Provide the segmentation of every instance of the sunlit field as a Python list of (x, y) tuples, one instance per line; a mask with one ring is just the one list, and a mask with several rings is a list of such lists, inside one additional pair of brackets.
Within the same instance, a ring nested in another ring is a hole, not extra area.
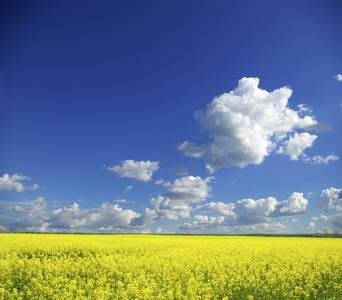
[(327, 238), (217, 236), (178, 236), (140, 235), (77, 235), (51, 234), (0, 234), (0, 299), (342, 299), (342, 239)]

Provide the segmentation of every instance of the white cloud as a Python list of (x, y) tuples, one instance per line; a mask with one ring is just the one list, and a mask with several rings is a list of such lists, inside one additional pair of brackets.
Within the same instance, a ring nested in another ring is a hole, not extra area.
[(342, 75), (340, 74), (336, 74), (338, 75), (334, 76), (335, 79), (339, 81), (342, 81)]
[(33, 185), (28, 187), (29, 190), (35, 190), (39, 188), (39, 185), (37, 184), (33, 184)]
[(330, 233), (335, 233), (333, 229), (332, 228), (327, 226), (328, 227), (323, 227), (322, 230), (316, 230), (317, 233), (321, 233), (321, 234), (325, 233), (332, 234)]
[(342, 215), (340, 212), (339, 214), (333, 215), (329, 217), (329, 219), (336, 218), (331, 224), (331, 226), (327, 226), (322, 229), (323, 230), (317, 231), (320, 233), (342, 233)]
[(342, 206), (340, 205), (336, 205), (335, 209), (336, 209), (337, 212), (342, 212)]
[(190, 213), (192, 209), (188, 204), (180, 202), (175, 201), (168, 198), (162, 197), (158, 197), (155, 201), (151, 201), (151, 204), (154, 204), (155, 206), (153, 210), (156, 214), (156, 216), (155, 220), (161, 219), (172, 220), (176, 220), (180, 218), (188, 218), (190, 217)]
[(183, 152), (188, 156), (196, 158), (204, 157), (207, 169), (212, 173), (221, 167), (234, 166), (244, 167), (249, 164), (260, 164), (269, 154), (280, 146), (278, 153), (285, 153), (295, 160), (306, 148), (311, 146), (316, 137), (305, 132), (300, 134), (296, 133), (286, 140), (288, 134), (298, 130), (321, 130), (325, 127), (318, 123), (314, 117), (308, 115), (311, 111), (301, 104), (298, 111), (288, 108), (288, 101), (293, 91), (287, 87), (280, 88), (272, 92), (268, 92), (259, 88), (259, 78), (242, 78), (234, 90), (213, 99), (204, 110), (195, 112), (194, 117), (202, 124), (202, 129), (209, 132), (212, 142), (197, 147), (193, 142), (186, 141), (178, 146), (178, 150)]
[(116, 173), (118, 177), (127, 177), (146, 182), (151, 180), (154, 171), (158, 170), (159, 166), (159, 162), (149, 161), (142, 161), (126, 160), (120, 163), (122, 164), (111, 167), (106, 168)]
[(271, 197), (264, 199), (255, 200), (251, 199), (244, 199), (236, 202), (235, 207), (233, 211), (236, 215), (235, 220), (237, 223), (246, 224), (254, 224), (258, 223), (269, 222), (270, 218), (279, 217), (285, 217), (293, 216), (306, 213), (306, 208), (308, 204), (308, 200), (304, 198), (302, 193), (294, 192), (288, 199), (281, 202), (278, 202), (275, 198)]
[(240, 233), (283, 233), (287, 231), (287, 227), (279, 222), (271, 222), (269, 223), (263, 223), (251, 225), (245, 225), (233, 227), (233, 232)]
[(182, 231), (195, 231), (199, 232), (205, 230), (211, 229), (216, 230), (222, 226), (224, 222), (224, 218), (223, 216), (213, 217), (209, 217), (205, 215), (195, 215), (194, 219), (191, 221), (186, 222), (178, 228)]
[(288, 216), (292, 216), (305, 213), (307, 205), (308, 205), (308, 200), (303, 197), (303, 193), (294, 192), (287, 200), (286, 200), (278, 204), (274, 207), (274, 211), (269, 215), (273, 217)]
[(195, 158), (200, 158), (205, 155), (207, 150), (209, 149), (209, 145), (204, 145), (200, 147), (196, 147), (195, 143), (194, 143), (186, 141), (179, 145), (178, 144), (177, 150), (182, 151), (188, 156)]
[[(327, 189), (323, 190), (320, 196), (316, 201), (315, 208), (320, 209), (328, 213), (329, 211), (333, 209), (337, 212), (342, 212), (342, 189), (338, 189), (332, 187)], [(330, 219), (335, 219), (331, 224), (331, 226), (324, 227), (323, 229), (317, 232), (324, 233), (342, 233), (342, 213), (338, 213), (328, 216), (322, 215), (318, 218), (319, 217), (312, 217), (312, 221), (326, 221)]]
[(112, 201), (115, 203), (131, 203), (135, 204), (135, 201), (128, 201), (125, 199), (120, 199)]
[(303, 158), (304, 161), (309, 163), (316, 164), (326, 164), (330, 162), (331, 161), (335, 161), (339, 159), (339, 157), (334, 155), (335, 154), (332, 154), (328, 156), (324, 158), (325, 157), (319, 156), (307, 157)]
[(171, 219), (176, 219), (175, 217), (167, 216), (165, 218), (161, 215), (158, 214), (157, 210), (146, 208), (145, 208), (142, 214), (131, 219), (130, 224), (130, 226), (144, 227), (152, 224), (156, 221), (155, 220), (166, 219), (173, 220)]
[(300, 104), (296, 106), (299, 108), (299, 112), (303, 114), (308, 113), (312, 113), (312, 110), (304, 104)]
[(323, 190), (320, 196), (316, 201), (315, 206), (315, 208), (320, 209), (321, 209), (326, 212), (328, 212), (332, 209), (334, 209), (336, 204), (338, 204), (342, 203), (342, 189), (337, 189), (332, 187), (327, 189)]
[(132, 220), (131, 224), (135, 226), (141, 226), (152, 223), (157, 220), (176, 220), (180, 218), (189, 218), (192, 210), (191, 204), (205, 201), (210, 196), (211, 187), (207, 185), (214, 177), (207, 177), (205, 180), (200, 177), (186, 176), (176, 180), (172, 183), (167, 184), (168, 189), (165, 195), (161, 195), (150, 200), (150, 204), (154, 206), (153, 209), (146, 208), (142, 215)]
[(106, 203), (100, 204), (97, 208), (93, 209), (80, 210), (78, 204), (75, 203), (68, 208), (65, 208), (54, 211), (50, 220), (51, 226), (54, 228), (81, 228), (83, 227), (93, 229), (100, 229), (107, 230), (119, 228), (124, 228), (126, 229), (130, 227), (130, 220), (134, 217), (138, 216), (138, 214), (131, 210), (123, 210), (118, 204), (112, 205)]
[(30, 178), (26, 176), (15, 174), (11, 176), (8, 175), (10, 174), (5, 174), (1, 177), (0, 178), (0, 192), (5, 191), (12, 191), (21, 192), (25, 190), (26, 188), (20, 181), (26, 180), (30, 180)]
[(235, 233), (239, 234), (248, 233), (281, 233), (288, 232), (288, 228), (284, 225), (279, 222), (271, 222), (247, 225), (237, 225), (226, 227), (221, 227), (218, 225), (222, 224), (222, 218), (218, 217), (216, 219), (212, 217), (207, 219), (205, 216), (197, 216), (193, 222), (187, 222), (180, 226), (180, 230), (186, 232), (202, 232), (206, 230), (218, 230), (222, 233)]
[(179, 203), (183, 203), (187, 204), (194, 203), (198, 203), (203, 201), (210, 196), (211, 187), (208, 186), (208, 183), (215, 177), (207, 177), (206, 179), (202, 179), (198, 175), (197, 177), (191, 176), (187, 176), (176, 180), (168, 187), (168, 191), (165, 196), (170, 199)]
[(130, 185), (126, 187), (125, 192), (127, 192), (133, 188), (133, 185)]
[(286, 141), (284, 142), (284, 146), (279, 147), (279, 148), (276, 153), (279, 154), (283, 153), (289, 156), (291, 160), (298, 160), (298, 158), (302, 155), (304, 150), (307, 148), (312, 147), (313, 143), (317, 137), (316, 135), (312, 135), (306, 132), (302, 133), (299, 134), (297, 132)]
[(87, 209), (80, 209), (79, 204), (75, 203), (69, 206), (54, 210), (49, 210), (44, 198), (40, 197), (30, 202), (27, 206), (15, 206), (13, 212), (26, 213), (24, 217), (9, 225), (11, 231), (50, 231), (70, 231), (74, 230), (97, 231), (101, 231), (118, 232), (124, 230), (128, 231), (138, 229), (140, 229), (130, 225), (130, 221), (141, 215), (131, 210), (124, 210), (117, 204), (113, 205), (106, 203), (100, 204), (97, 208)]
[[(205, 230), (238, 230), (242, 229), (246, 231), (254, 229), (257, 233), (258, 224), (274, 224), (271, 218), (282, 217), (289, 217), (306, 213), (306, 208), (308, 204), (308, 200), (304, 198), (302, 193), (295, 192), (286, 200), (279, 202), (274, 197), (269, 197), (265, 199), (260, 199), (256, 200), (250, 199), (246, 199), (240, 200), (235, 203), (212, 202), (195, 207), (191, 212), (202, 213), (201, 215), (196, 215), (192, 221), (189, 221), (180, 226), (180, 229), (185, 231), (194, 230), (198, 231)], [(277, 230), (286, 229), (282, 224)], [(211, 214), (211, 216), (203, 215), (204, 214)]]
[(16, 202), (18, 201), (12, 202), (14, 201), (8, 201), (0, 200), (0, 212), (9, 212), (14, 210), (12, 209), (16, 206), (26, 206), (30, 204), (31, 203), (26, 200), (20, 201)]
[(300, 220), (298, 219), (292, 219), (290, 220), (289, 221), (289, 222), (294, 223), (298, 222)]
[(306, 227), (307, 230), (315, 230), (315, 223), (313, 222), (309, 222)]
[(333, 217), (335, 216), (328, 216), (322, 215), (319, 217), (315, 217), (315, 216), (310, 219), (313, 221), (327, 221)]
[(160, 185), (163, 184), (163, 179), (159, 179), (161, 180), (156, 180), (155, 183), (156, 185)]
[(197, 206), (194, 210), (195, 212), (204, 213), (210, 213), (217, 212), (224, 216), (231, 215), (235, 215), (235, 213), (233, 211), (234, 207), (235, 209), (235, 204), (233, 203), (213, 202), (211, 202), (201, 206)]
[(43, 197), (39, 197), (29, 202), (24, 206), (15, 206), (13, 209), (14, 212), (20, 213), (24, 213), (26, 214), (23, 218), (19, 219), (14, 223), (10, 227), (10, 231), (41, 231), (42, 226), (44, 225), (49, 218), (48, 208)]
[(244, 224), (253, 224), (269, 222), (270, 220), (270, 216), (274, 211), (277, 204), (277, 200), (272, 197), (268, 197), (270, 198), (256, 200), (250, 199), (245, 199), (237, 201), (235, 205), (234, 212), (236, 216), (233, 221), (233, 223)]

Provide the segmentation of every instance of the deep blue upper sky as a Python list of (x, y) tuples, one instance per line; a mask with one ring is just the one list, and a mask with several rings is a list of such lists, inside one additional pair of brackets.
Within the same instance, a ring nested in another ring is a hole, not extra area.
[(2, 144), (0, 151), (0, 231), (181, 232), (340, 232), (342, 228), (341, 169), (342, 81), (337, 75), (342, 73), (342, 3), (337, 1), (81, 1), (2, 1), (0, 5), (0, 136)]

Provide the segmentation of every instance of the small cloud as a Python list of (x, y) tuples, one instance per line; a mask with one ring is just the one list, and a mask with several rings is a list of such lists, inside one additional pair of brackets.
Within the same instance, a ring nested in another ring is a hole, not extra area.
[(156, 232), (157, 234), (161, 234), (163, 232), (163, 228), (159, 227), (157, 227)]
[(299, 112), (302, 113), (312, 113), (312, 110), (304, 104), (299, 104), (297, 107), (299, 108)]
[(307, 226), (306, 227), (307, 230), (315, 230), (315, 223), (313, 222), (309, 222)]
[(200, 158), (205, 155), (207, 147), (205, 145), (200, 147), (196, 147), (195, 143), (187, 141), (186, 141), (179, 145), (178, 144), (177, 150), (179, 151), (183, 151), (185, 155), (195, 158)]
[(112, 202), (119, 203), (127, 203), (127, 200), (125, 199), (117, 199), (119, 200), (115, 200)]
[(313, 157), (307, 157), (303, 158), (304, 161), (311, 164), (326, 164), (330, 162), (331, 161), (336, 161), (340, 158), (339, 157), (333, 154), (332, 154), (328, 156), (324, 158), (324, 157), (317, 155)]
[(126, 187), (125, 192), (126, 193), (133, 188), (133, 185), (130, 185)]
[(310, 219), (313, 221), (327, 221), (331, 218), (335, 216), (329, 216), (331, 217), (323, 215), (322, 215), (319, 217), (315, 217), (315, 216)]
[(163, 179), (162, 179), (155, 181), (155, 183), (153, 184), (160, 185), (163, 183)]
[(115, 203), (129, 203), (133, 204), (136, 202), (134, 201), (128, 201), (125, 199), (120, 199), (112, 201)]
[(338, 81), (342, 81), (342, 75), (341, 74), (337, 74), (337, 75), (333, 77)]
[(120, 163), (122, 164), (111, 167), (107, 167), (107, 169), (116, 173), (118, 177), (127, 177), (146, 182), (151, 180), (154, 171), (158, 170), (159, 166), (159, 162), (149, 161), (142, 161), (126, 160)]
[(28, 187), (29, 190), (35, 190), (39, 188), (39, 185), (37, 184), (33, 184), (33, 185)]

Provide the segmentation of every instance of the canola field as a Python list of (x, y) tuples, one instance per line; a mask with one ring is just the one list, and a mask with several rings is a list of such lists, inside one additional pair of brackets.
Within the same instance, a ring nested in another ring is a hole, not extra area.
[(329, 238), (223, 236), (95, 235), (40, 234), (0, 234), (0, 299), (147, 299), (342, 299), (342, 240)]

